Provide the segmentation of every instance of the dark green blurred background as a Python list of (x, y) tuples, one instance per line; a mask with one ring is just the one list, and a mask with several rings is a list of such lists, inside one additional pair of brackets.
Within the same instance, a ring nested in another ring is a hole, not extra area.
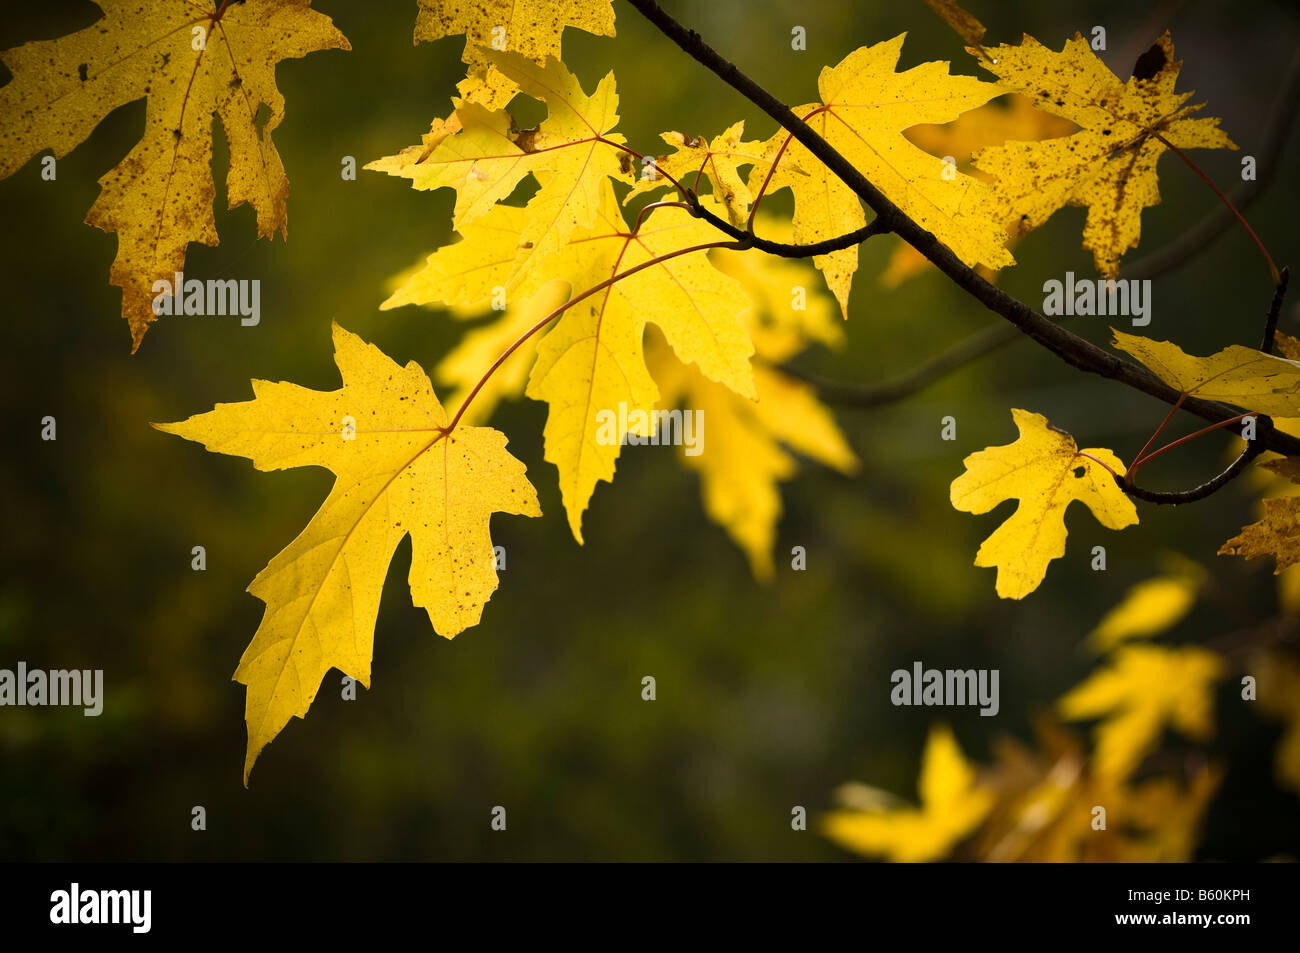
[[(277, 72), (288, 115), (274, 135), (291, 182), (289, 243), (256, 241), (252, 209), (224, 210), (225, 145), (216, 141), (218, 248), (190, 246), (188, 275), (262, 279), (262, 324), (243, 329), (235, 318), (163, 318), (132, 358), (118, 290), (107, 283), (116, 238), (81, 224), (102, 174), (124, 156), (143, 129), (143, 101), (118, 110), (44, 182), (36, 159), (0, 186), (4, 330), (0, 375), (8, 437), (0, 495), (4, 537), (0, 608), (0, 667), (104, 668), (107, 699), (99, 719), (68, 709), (0, 709), (0, 859), (841, 859), (850, 857), (814, 833), (790, 831), (791, 805), (824, 810), (837, 783), (857, 778), (910, 798), (932, 711), (889, 706), (889, 672), (911, 664), (1002, 670), (1000, 716), (945, 712), (968, 754), (983, 761), (996, 733), (1029, 737), (1028, 720), (1091, 670), (1080, 639), (1132, 584), (1158, 572), (1163, 551), (1176, 548), (1216, 572), (1204, 601), (1170, 638), (1200, 642), (1275, 612), (1270, 569), (1213, 554), (1255, 511), (1247, 480), (1193, 509), (1141, 509), (1142, 524), (1117, 536), (1073, 509), (1068, 553), (1023, 604), (997, 600), (993, 572), (971, 566), (977, 545), (1011, 509), (978, 518), (952, 510), (947, 488), (968, 452), (1015, 438), (1009, 407), (1040, 411), (1080, 439), (1129, 459), (1166, 408), (1123, 387), (1076, 373), (1030, 342), (1018, 342), (901, 405), (838, 415), (864, 465), (853, 480), (810, 465), (786, 489), (775, 585), (758, 586), (729, 538), (702, 517), (698, 480), (668, 451), (624, 452), (615, 483), (597, 487), (580, 548), (566, 529), (553, 467), (542, 460), (543, 405), (522, 399), (494, 417), (538, 488), (545, 519), (493, 518), (510, 563), (480, 625), (450, 642), (435, 635), (405, 588), (410, 545), (398, 548), (378, 620), (372, 690), (344, 703), (332, 672), (305, 721), (295, 720), (263, 754), (248, 791), (241, 786), (244, 688), (229, 679), (264, 610), (244, 587), (313, 515), (333, 479), (325, 470), (260, 474), (245, 460), (214, 455), (147, 426), (251, 396), (250, 377), (337, 388), (328, 327), (333, 318), (398, 359), (433, 367), (462, 327), (433, 311), (378, 312), (388, 278), (449, 239), (452, 192), (414, 193), (404, 181), (369, 172), (341, 181), (343, 155), (363, 163), (416, 141), (461, 78), (460, 38), (413, 46), (414, 0), (317, 0), (354, 46), (281, 64)], [(1196, 156), (1225, 185), (1262, 139), (1275, 88), (1300, 35), (1293, 3), (1004, 2), (971, 4), (997, 41), (1030, 33), (1055, 49), (1077, 29), (1108, 28), (1110, 65), (1121, 75), (1167, 25), (1185, 62), (1180, 89), (1194, 89), (1244, 151)], [(667, 4), (787, 103), (815, 100), (817, 71), (858, 47), (910, 30), (902, 67), (938, 57), (976, 74), (955, 36), (920, 2), (763, 1)], [(635, 149), (658, 152), (660, 130), (712, 135), (744, 117), (750, 139), (769, 136), (775, 127), (617, 2), (617, 40), (565, 32), (566, 59), (588, 89), (615, 63), (624, 132)], [(808, 353), (802, 366), (846, 381), (878, 381), (997, 320), (932, 272), (886, 294), (875, 282), (892, 244), (865, 247), (843, 354)], [(1277, 725), (1245, 713), (1224, 687), (1214, 752), (1230, 766), (1198, 856), (1247, 861), (1300, 851), (1298, 802), (1270, 782)], [(1196, 262), (1156, 281), (1153, 336), (1178, 339), (1191, 352), (1255, 341), (1270, 287), (1248, 239), (1234, 230)], [(1084, 211), (1070, 208), (1020, 245), (1003, 286), (1032, 302), (1046, 277), (1093, 271), (1079, 243)], [(1161, 162), (1163, 205), (1143, 215), (1143, 250), (1152, 251), (1212, 210), (1215, 197), (1172, 155)], [(1275, 183), (1248, 215), (1280, 263), (1296, 263), (1299, 135), (1290, 137)], [(97, 16), (90, 2), (5, 4), (0, 49), (80, 29)], [(1198, 483), (1221, 462), (1225, 441), (1214, 438), (1150, 465), (1147, 481), (1173, 489)], [(1075, 319), (1070, 327), (1101, 343), (1105, 319)], [(489, 810), (507, 806), (509, 832), (489, 831)], [(1109, 548), (1108, 572), (1088, 569), (1094, 544)], [(790, 546), (807, 547), (808, 571), (789, 571)], [(944, 414), (958, 417), (958, 441), (937, 439)], [(42, 416), (58, 418), (58, 442), (39, 440)], [(190, 831), (191, 806), (207, 807), (208, 831)], [(789, 50), (793, 25), (807, 27), (808, 52)], [(191, 546), (207, 547), (208, 571), (190, 570)], [(657, 677), (658, 701), (641, 701), (640, 679)], [(1294, 308), (1281, 327), (1300, 330)]]

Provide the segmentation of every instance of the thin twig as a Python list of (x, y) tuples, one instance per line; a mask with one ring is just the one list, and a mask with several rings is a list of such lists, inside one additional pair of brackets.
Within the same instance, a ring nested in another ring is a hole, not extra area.
[(1221, 489), (1246, 470), (1250, 464), (1264, 449), (1263, 435), (1273, 430), (1271, 418), (1264, 416), (1258, 416), (1256, 438), (1248, 442), (1247, 446), (1231, 465), (1215, 477), (1203, 484), (1187, 491), (1152, 491), (1137, 486), (1131, 482), (1131, 474), (1116, 479), (1122, 489), (1129, 495), (1147, 502), (1166, 505), (1176, 505), (1194, 502), (1204, 499)]
[(781, 257), (798, 258), (808, 258), (860, 245), (872, 236), (884, 234), (887, 230), (878, 218), (858, 229), (837, 237), (807, 244), (792, 244), (776, 242), (761, 238), (724, 220), (699, 204), (698, 200), (689, 197), (687, 201), (691, 208), (691, 214), (707, 222), (726, 234), (738, 240), (748, 240), (753, 248)]
[[(1173, 410), (1139, 452), (1126, 474), (1119, 482), (1128, 494), (1148, 502), (1175, 505), (1204, 499), (1221, 489), (1246, 470), (1247, 466), (1266, 448), (1260, 434), (1274, 432), (1274, 425), (1270, 417), (1247, 413), (1200, 430), (1148, 454), (1147, 450), (1159, 434), (1164, 430), (1173, 414)], [(1149, 460), (1202, 434), (1250, 416), (1257, 417), (1255, 436), (1232, 464), (1213, 479), (1188, 491), (1148, 491), (1136, 486), (1132, 481), (1137, 470)], [(1260, 350), (1267, 354), (1272, 352), (1277, 322), (1289, 282), (1289, 269), (1282, 268), (1266, 317), (1265, 330)]]
[(1204, 170), (1180, 149), (1158, 132), (1153, 136), (1162, 143), (1192, 169), (1215, 194), (1248, 234), (1263, 257), (1269, 269), (1271, 278), (1276, 286), (1280, 281), (1279, 271), (1268, 249), (1255, 231), (1236, 207)]
[(1266, 354), (1271, 354), (1274, 350), (1277, 326), (1283, 301), (1289, 285), (1289, 269), (1284, 267), (1281, 271), (1266, 318), (1265, 328), (1259, 350)]

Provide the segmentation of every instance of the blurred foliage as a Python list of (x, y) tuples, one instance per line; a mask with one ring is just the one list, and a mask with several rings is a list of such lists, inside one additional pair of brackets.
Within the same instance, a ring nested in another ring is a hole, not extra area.
[[(509, 565), (480, 625), (451, 642), (437, 637), (403, 590), (410, 549), (403, 543), (390, 571), (375, 638), (373, 689), (346, 703), (330, 675), (306, 722), (294, 721), (264, 756), (250, 790), (241, 787), (243, 689), (228, 679), (263, 610), (243, 587), (309, 518), (331, 481), (323, 470), (260, 474), (245, 462), (204, 453), (147, 427), (249, 395), (250, 377), (336, 387), (328, 327), (334, 318), (395, 358), (433, 367), (463, 331), (457, 320), (415, 308), (378, 312), (392, 275), (450, 237), (450, 193), (420, 193), (377, 173), (341, 180), (343, 156), (363, 163), (417, 139), (462, 77), (459, 38), (412, 46), (415, 4), (316, 0), (354, 47), (281, 64), (276, 75), (289, 107), (276, 137), (291, 183), (288, 243), (256, 242), (252, 209), (228, 212), (218, 175), (218, 248), (191, 247), (187, 273), (262, 280), (262, 324), (247, 329), (231, 318), (173, 318), (155, 325), (135, 358), (108, 273), (115, 239), (81, 224), (102, 173), (127, 153), (144, 123), (142, 102), (118, 110), (44, 182), (34, 161), (0, 186), (6, 326), (0, 381), (13, 441), (0, 476), (5, 530), (0, 585), (0, 666), (104, 668), (107, 701), (99, 719), (69, 708), (0, 710), (1, 857), (8, 859), (835, 860), (853, 856), (814, 833), (790, 830), (791, 806), (822, 812), (838, 784), (857, 777), (911, 799), (933, 713), (889, 704), (890, 672), (912, 665), (1001, 670), (1001, 713), (944, 712), (968, 759), (986, 765), (1043, 729), (1040, 714), (1094, 668), (1083, 640), (1130, 587), (1156, 574), (1172, 549), (1210, 568), (1196, 608), (1163, 638), (1197, 645), (1271, 624), (1279, 594), (1266, 566), (1212, 555), (1254, 512), (1256, 489), (1241, 481), (1195, 509), (1143, 507), (1141, 524), (1118, 537), (1072, 512), (1069, 550), (1028, 600), (1001, 602), (972, 555), (1005, 510), (974, 518), (948, 505), (948, 486), (970, 451), (1011, 439), (1010, 406), (1042, 412), (1081, 441), (1130, 457), (1165, 410), (1145, 396), (1077, 372), (1022, 340), (895, 406), (837, 415), (862, 466), (853, 478), (810, 464), (786, 485), (774, 583), (755, 584), (743, 554), (702, 514), (698, 482), (669, 452), (628, 450), (615, 483), (597, 489), (579, 548), (562, 519), (554, 469), (541, 460), (542, 404), (513, 401), (493, 416), (538, 487), (545, 519), (494, 519)], [(1297, 42), (1292, 4), (1167, 3), (1147, 14), (1124, 2), (1001, 3), (976, 10), (996, 41), (1029, 33), (1056, 47), (1077, 29), (1106, 24), (1117, 73), (1168, 26), (1185, 62), (1182, 75), (1248, 155), (1263, 137), (1276, 78)], [(950, 58), (957, 73), (977, 73), (956, 38), (923, 4), (752, 2), (668, 5), (787, 103), (810, 99), (818, 71), (858, 46), (911, 30), (901, 66)], [(587, 85), (616, 65), (624, 134), (641, 151), (657, 150), (664, 129), (712, 137), (740, 118), (755, 139), (774, 126), (617, 2), (617, 39), (565, 33), (566, 60)], [(1198, 842), (1167, 852), (1216, 861), (1292, 857), (1300, 851), (1296, 791), (1276, 783), (1275, 748), (1288, 722), (1257, 718), (1230, 677), (1216, 685), (1217, 727), (1205, 750), (1221, 768)], [(889, 378), (997, 319), (933, 272), (888, 291), (877, 284), (893, 252), (889, 241), (864, 246), (843, 349), (801, 354), (799, 365), (848, 382)], [(1154, 281), (1155, 324), (1194, 354), (1256, 338), (1269, 287), (1250, 241), (1231, 231), (1201, 257)], [(1067, 209), (1018, 245), (1003, 287), (1032, 301), (1046, 278), (1092, 267), (1079, 242), (1083, 210)], [(1157, 248), (1212, 210), (1215, 199), (1190, 172), (1165, 159), (1162, 206), (1144, 214), (1142, 252)], [(85, 27), (98, 11), (82, 0), (5, 9), (0, 49)], [(1247, 216), (1281, 263), (1296, 262), (1296, 177), (1281, 174)], [(1212, 438), (1164, 456), (1144, 470), (1151, 486), (1188, 487), (1220, 465), (1224, 444)], [(1060, 739), (1021, 759), (1025, 792), (1071, 749)], [(1204, 168), (1222, 184), (1238, 176), (1237, 154), (1205, 154)], [(1104, 344), (1106, 321), (1072, 318), (1070, 329)], [(507, 806), (509, 832), (490, 832), (489, 811)], [(39, 440), (42, 416), (58, 418), (58, 442)], [(207, 807), (208, 831), (190, 831), (191, 806)], [(939, 440), (939, 419), (957, 416), (957, 441)], [(786, 553), (805, 546), (808, 570), (792, 573)], [(789, 49), (794, 24), (807, 28), (808, 52)], [(1108, 547), (1107, 571), (1090, 570), (1092, 546)], [(207, 547), (207, 571), (190, 570), (191, 546)], [(643, 675), (657, 677), (657, 701), (640, 700)], [(1280, 161), (1294, 169), (1300, 141), (1292, 135)], [(1145, 803), (1158, 814), (1174, 795), (1156, 790)]]

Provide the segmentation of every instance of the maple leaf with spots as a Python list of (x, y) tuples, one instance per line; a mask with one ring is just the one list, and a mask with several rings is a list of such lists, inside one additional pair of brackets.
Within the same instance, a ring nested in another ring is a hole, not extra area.
[(969, 50), (1006, 90), (1022, 93), (1039, 109), (1067, 119), (1081, 127), (1075, 134), (1034, 142), (1010, 142), (983, 150), (974, 157), (975, 167), (996, 177), (993, 190), (1000, 218), (1011, 235), (1020, 236), (1038, 227), (1065, 204), (1088, 208), (1082, 245), (1092, 252), (1098, 272), (1109, 279), (1117, 276), (1121, 255), (1139, 243), (1141, 211), (1160, 202), (1156, 166), (1168, 148), (1238, 148), (1219, 127), (1218, 118), (1192, 118), (1202, 105), (1186, 105), (1193, 92), (1174, 92), (1182, 62), (1174, 60), (1174, 46), (1167, 32), (1147, 55), (1160, 66), (1150, 74), (1122, 81), (1100, 60), (1083, 37), (1077, 33), (1058, 54), (1027, 35), (1020, 44)]
[(275, 84), (274, 69), (279, 61), (326, 49), (350, 49), (348, 42), (326, 16), (310, 9), (309, 0), (248, 0), (242, 3), (158, 3), (141, 0), (98, 0), (105, 17), (83, 30), (55, 40), (35, 41), (0, 54), (14, 78), (0, 90), (0, 178), (10, 175), (43, 149), (61, 158), (82, 142), (107, 115), (121, 105), (147, 97), (144, 135), (127, 156), (100, 180), (101, 193), (87, 215), (86, 223), (118, 235), (118, 251), (111, 270), (111, 282), (123, 289), (122, 314), (128, 322), (136, 351), (154, 315), (155, 282), (183, 270), (188, 243), (218, 244), (212, 208), (215, 192), (212, 172), (213, 116), (219, 119), (231, 152), (226, 186), (231, 209), (249, 202), (256, 209), (258, 237), (286, 236), (289, 183), (270, 135), (284, 118), (285, 103)]
[(296, 716), (303, 718), (328, 670), (333, 667), (369, 687), (374, 627), (386, 572), (397, 545), (409, 534), (413, 542), (409, 582), (414, 604), (426, 609), (435, 630), (448, 639), (476, 623), (498, 582), (488, 520), (495, 511), (536, 517), (542, 514), (523, 464), (506, 452), (505, 435), (490, 428), (461, 426), (448, 434), (448, 418), (424, 372), (413, 362), (400, 367), (378, 349), (336, 325), (333, 339), (343, 388), (325, 393), (289, 383), (253, 382), (254, 400), (225, 404), (181, 422), (155, 425), (159, 430), (202, 443), (209, 451), (248, 457), (260, 471), (319, 465), (334, 472), (337, 479), (328, 497), (300, 535), (256, 576), (248, 590), (267, 604), (265, 615), (234, 676), (247, 687), (248, 747), (244, 770), (245, 784), (261, 750)]

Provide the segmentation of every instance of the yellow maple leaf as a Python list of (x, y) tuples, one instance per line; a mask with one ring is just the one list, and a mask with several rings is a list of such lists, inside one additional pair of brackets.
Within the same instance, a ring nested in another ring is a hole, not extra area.
[(627, 156), (610, 145), (624, 143), (624, 137), (611, 131), (618, 121), (614, 74), (607, 74), (588, 97), (574, 75), (553, 56), (542, 66), (519, 54), (487, 53), (500, 70), (518, 83), (525, 94), (547, 103), (548, 117), (534, 130), (517, 131), (509, 112), (491, 111), (476, 103), (463, 104), (455, 113), (461, 130), (445, 137), (431, 153), (421, 143), (370, 163), (365, 168), (409, 179), (416, 190), (452, 187), (458, 192), (452, 225), (460, 232), (510, 194), (527, 175), (533, 174), (541, 186), (527, 204), (524, 225), (518, 236), (519, 247), (530, 252), (513, 257), (510, 278), (539, 264), (564, 245), (576, 228), (594, 225), (599, 210), (603, 183), (610, 179), (629, 180)]
[(1166, 724), (1197, 741), (1208, 740), (1213, 728), (1213, 683), (1222, 673), (1222, 662), (1218, 655), (1193, 645), (1174, 648), (1152, 645), (1124, 645), (1114, 653), (1110, 666), (1099, 670), (1061, 699), (1058, 708), (1068, 720), (1103, 719), (1096, 729), (1096, 745), (1092, 759), (1098, 775), (1109, 780), (1128, 777), (1147, 753), (1154, 749)]
[(368, 163), (364, 168), (408, 178), (416, 190), (433, 190), (447, 186), (457, 191), (452, 224), (458, 230), (490, 211), (496, 203), (507, 197), (530, 172), (528, 153), (515, 142), (519, 134), (509, 113), (503, 110), (490, 111), (475, 103), (463, 104), (453, 115), (459, 131), (441, 137), (439, 145), (425, 156), (426, 143), (405, 148), (401, 152)]
[[(750, 399), (758, 397), (748, 359), (754, 350), (741, 319), (750, 302), (739, 283), (714, 267), (701, 252), (668, 260), (633, 274), (569, 309), (539, 345), (525, 394), (551, 404), (545, 428), (545, 458), (558, 467), (562, 497), (574, 537), (581, 543), (581, 519), (597, 481), (611, 481), (623, 441), (641, 413), (647, 421), (660, 395), (646, 367), (642, 341), (647, 321), (656, 324), (682, 362), (695, 363), (707, 377)], [(574, 287), (586, 288), (670, 252), (717, 239), (714, 227), (676, 207), (658, 208), (645, 218), (634, 237), (625, 223), (611, 184), (606, 183), (600, 223), (589, 238), (569, 246), (565, 254), (584, 275), (566, 275)]]
[(1285, 417), (1300, 416), (1300, 363), (1239, 345), (1233, 345), (1207, 357), (1198, 357), (1186, 354), (1175, 344), (1131, 335), (1112, 329), (1115, 345), (1138, 359), (1167, 384), (1190, 396), (1229, 403), (1247, 410)]
[(1237, 148), (1212, 118), (1188, 118), (1201, 107), (1184, 105), (1193, 94), (1174, 92), (1181, 63), (1174, 60), (1174, 48), (1167, 32), (1157, 43), (1164, 64), (1153, 76), (1122, 81), (1095, 55), (1087, 40), (1077, 33), (1058, 54), (1026, 35), (1020, 44), (971, 50), (1005, 89), (1029, 96), (1037, 108), (1071, 120), (1081, 128), (1073, 135), (1036, 142), (1011, 142), (985, 149), (975, 156), (976, 167), (997, 177), (993, 191), (1001, 219), (1012, 236), (1020, 236), (1042, 224), (1066, 204), (1088, 208), (1082, 246), (1092, 251), (1098, 272), (1111, 279), (1117, 276), (1120, 257), (1139, 242), (1141, 211), (1160, 202), (1156, 164), (1168, 147), (1157, 135), (1179, 148)]
[(1087, 638), (1093, 650), (1106, 651), (1127, 639), (1151, 637), (1173, 627), (1192, 609), (1207, 575), (1203, 568), (1185, 559), (1173, 571), (1142, 581), (1129, 589), (1122, 601), (1105, 615)]
[(844, 810), (831, 811), (822, 821), (822, 829), (827, 837), (848, 849), (869, 856), (881, 856), (896, 862), (925, 862), (942, 858), (961, 840), (977, 827), (993, 806), (993, 794), (977, 785), (975, 771), (966, 761), (950, 729), (945, 726), (936, 726), (931, 730), (923, 755), (919, 786), (920, 808)]
[(1288, 496), (1263, 500), (1264, 516), (1261, 520), (1243, 527), (1242, 532), (1226, 542), (1218, 551), (1218, 555), (1237, 555), (1248, 559), (1272, 556), (1276, 561), (1275, 574), (1279, 574), (1300, 562), (1300, 496)]
[(739, 173), (739, 167), (763, 161), (764, 142), (743, 142), (744, 121), (739, 121), (711, 140), (685, 135), (679, 132), (664, 132), (660, 137), (677, 150), (673, 155), (657, 157), (653, 169), (645, 168), (624, 200), (625, 205), (636, 195), (657, 189), (674, 187), (669, 175), (688, 188), (695, 189), (697, 178), (703, 175), (710, 183), (715, 197), (725, 208), (731, 223), (741, 228), (747, 221), (752, 198), (746, 179)]
[(950, 490), (951, 504), (958, 510), (979, 514), (987, 512), (1008, 499), (1020, 500), (1015, 512), (981, 544), (974, 565), (998, 568), (996, 590), (999, 597), (1019, 599), (1036, 589), (1045, 576), (1050, 561), (1064, 555), (1067, 532), (1064, 518), (1067, 505), (1076, 500), (1085, 503), (1102, 525), (1117, 530), (1138, 523), (1137, 510), (1102, 463), (1121, 476), (1125, 472), (1122, 462), (1108, 449), (1090, 448), (1079, 452), (1072, 436), (1051, 426), (1043, 415), (1016, 409), (1011, 411), (1021, 436), (1012, 444), (984, 449), (965, 458), (966, 472), (953, 481)]
[(274, 69), (278, 61), (326, 49), (350, 49), (348, 42), (326, 16), (310, 9), (308, 0), (256, 0), (217, 7), (213, 2), (139, 4), (122, 0), (97, 0), (105, 16), (83, 30), (58, 39), (35, 41), (0, 54), (14, 78), (0, 89), (0, 179), (11, 174), (45, 148), (60, 158), (79, 145), (110, 112), (125, 104), (147, 97), (144, 135), (123, 160), (100, 179), (101, 193), (87, 215), (86, 223), (118, 235), (118, 248), (110, 281), (123, 289), (122, 314), (129, 323), (135, 351), (154, 315), (154, 282), (182, 272), (188, 243), (218, 244), (212, 208), (215, 190), (212, 174), (213, 115), (219, 116), (231, 152), (226, 184), (230, 209), (249, 202), (257, 212), (258, 237), (287, 236), (286, 198), (290, 187), (271, 134), (284, 118), (284, 101), (275, 84)]
[(420, 0), (414, 35), (416, 44), (458, 34), (467, 36), (461, 60), (469, 66), (470, 75), (458, 85), (463, 99), (493, 109), (505, 107), (518, 89), (513, 77), (501, 71), (486, 53), (491, 50), (505, 50), (515, 52), (537, 63), (544, 63), (548, 57), (560, 58), (562, 32), (567, 25), (597, 35), (611, 37), (615, 35), (615, 15), (610, 0)]
[[(1244, 526), (1240, 534), (1224, 543), (1218, 551), (1218, 555), (1238, 555), (1248, 559), (1274, 556), (1280, 604), (1284, 612), (1294, 615), (1300, 612), (1300, 460), (1290, 457), (1274, 457), (1260, 462), (1252, 472), (1263, 476), (1262, 470), (1270, 471), (1280, 477), (1265, 482), (1267, 491), (1274, 495), (1262, 500), (1262, 519)], [(1273, 418), (1276, 426), (1299, 422), (1293, 419)]]
[(304, 717), (327, 671), (334, 667), (369, 687), (374, 627), (385, 576), (396, 545), (409, 533), (413, 542), (409, 583), (414, 604), (427, 610), (435, 630), (448, 639), (477, 622), (498, 581), (488, 521), (494, 511), (539, 517), (541, 511), (523, 464), (507, 452), (505, 435), (486, 427), (461, 427), (443, 437), (448, 418), (424, 373), (414, 362), (400, 367), (377, 348), (335, 325), (334, 344), (343, 387), (327, 393), (289, 383), (253, 382), (254, 400), (221, 405), (178, 423), (153, 425), (162, 431), (200, 442), (210, 451), (248, 457), (260, 471), (321, 465), (338, 477), (328, 497), (302, 533), (257, 575), (248, 590), (267, 604), (265, 615), (234, 676), (247, 687), (248, 747), (244, 771), (245, 784), (258, 754), (294, 716)]
[[(901, 73), (895, 72), (905, 33), (893, 39), (854, 51), (834, 67), (823, 68), (818, 83), (822, 103), (802, 106), (793, 110), (909, 216), (932, 233), (967, 264), (998, 268), (1014, 263), (1005, 247), (1006, 235), (991, 206), (988, 191), (982, 183), (918, 148), (902, 135), (902, 130), (919, 123), (945, 123), (1001, 94), (999, 87), (968, 77), (949, 75), (947, 62), (925, 63)], [(842, 235), (866, 224), (859, 198), (799, 142), (792, 140), (771, 178), (769, 189), (791, 188), (795, 198), (794, 231), (796, 243), (809, 243)], [(851, 279), (857, 267), (858, 249), (854, 247), (814, 258), (846, 315)], [(763, 160), (750, 173), (750, 188), (756, 192), (787, 136), (782, 130), (765, 145)]]

